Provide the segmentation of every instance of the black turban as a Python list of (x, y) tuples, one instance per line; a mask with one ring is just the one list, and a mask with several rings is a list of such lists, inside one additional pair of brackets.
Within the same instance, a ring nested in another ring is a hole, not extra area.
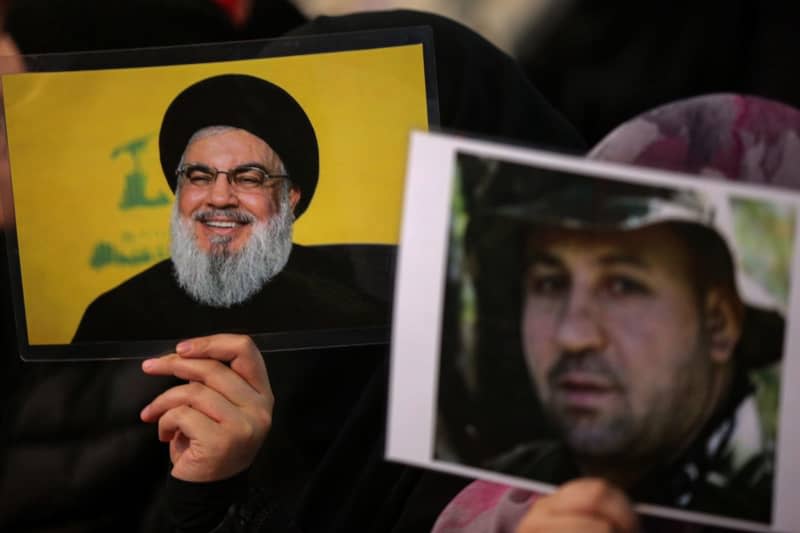
[(172, 190), (176, 188), (176, 170), (190, 137), (199, 130), (211, 126), (229, 126), (245, 130), (265, 141), (280, 157), (294, 185), (300, 189), (301, 197), (295, 209), (295, 216), (299, 217), (307, 208), (313, 196), (318, 179), (319, 167), (318, 145), (314, 130), (308, 117), (296, 100), (283, 89), (263, 79), (248, 75), (236, 74), (225, 74), (204, 79), (183, 90), (169, 105), (164, 115), (159, 135), (159, 149), (162, 169)]

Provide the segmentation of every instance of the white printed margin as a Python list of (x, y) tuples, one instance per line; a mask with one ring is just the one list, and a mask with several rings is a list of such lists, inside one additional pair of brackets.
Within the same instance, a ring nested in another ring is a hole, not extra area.
[[(438, 133), (412, 131), (407, 167), (402, 226), (395, 287), (386, 459), (472, 478), (483, 479), (543, 492), (552, 492), (553, 486), (477, 468), (457, 465), (434, 458), (436, 408), (445, 272), (448, 253), (452, 195), (456, 155), (460, 153), (574, 173), (647, 184), (695, 189), (712, 196), (733, 195), (778, 203), (794, 209), (796, 222), (800, 224), (800, 193), (739, 182), (703, 180), (671, 172), (645, 169)], [(639, 512), (671, 518), (752, 531), (800, 531), (800, 506), (796, 502), (800, 489), (800, 420), (792, 416), (792, 406), (800, 406), (800, 328), (797, 317), (800, 299), (800, 286), (792, 277), (783, 352), (772, 522), (765, 524), (646, 504), (635, 506)], [(800, 272), (799, 239), (794, 235), (792, 273)]]

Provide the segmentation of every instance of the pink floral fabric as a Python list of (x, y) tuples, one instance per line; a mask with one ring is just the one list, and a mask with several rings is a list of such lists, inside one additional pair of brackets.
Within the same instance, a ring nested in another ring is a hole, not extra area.
[(533, 492), (487, 481), (474, 481), (462, 490), (448, 505), (439, 516), (431, 533), (513, 533), (521, 519), (539, 495)]
[(636, 165), (759, 183), (768, 183), (793, 187), (797, 187), (797, 169), (800, 164), (800, 110), (782, 103), (753, 96), (722, 93), (693, 97), (664, 105), (642, 114), (619, 126), (598, 143), (588, 156), (593, 159), (631, 163)]

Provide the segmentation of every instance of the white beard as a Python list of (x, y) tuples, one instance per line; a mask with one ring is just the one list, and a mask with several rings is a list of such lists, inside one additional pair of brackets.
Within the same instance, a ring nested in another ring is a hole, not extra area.
[(229, 251), (230, 237), (219, 237), (212, 240), (209, 253), (198, 248), (192, 220), (179, 214), (176, 201), (173, 206), (170, 227), (170, 251), (178, 284), (197, 302), (214, 307), (226, 308), (244, 302), (258, 292), (272, 278), (284, 268), (291, 252), (293, 215), (287, 194), (281, 196), (279, 212), (265, 222), (252, 222), (252, 233), (242, 248), (236, 252)]

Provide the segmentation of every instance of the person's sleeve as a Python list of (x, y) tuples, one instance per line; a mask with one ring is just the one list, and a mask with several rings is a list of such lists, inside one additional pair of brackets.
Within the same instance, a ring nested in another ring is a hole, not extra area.
[(170, 476), (167, 483), (166, 492), (167, 516), (175, 533), (208, 533), (220, 531), (236, 531), (230, 528), (235, 524), (230, 518), (237, 514), (237, 506), (241, 504), (247, 492), (247, 471), (228, 479), (206, 483), (186, 482)]

